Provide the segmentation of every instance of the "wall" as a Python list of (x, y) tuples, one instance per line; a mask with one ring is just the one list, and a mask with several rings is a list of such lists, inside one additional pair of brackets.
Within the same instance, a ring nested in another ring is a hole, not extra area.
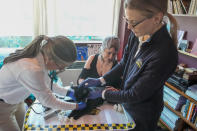
[[(186, 16), (182, 15), (176, 16), (175, 14), (175, 17), (178, 23), (181, 30), (187, 31), (186, 38), (186, 39), (190, 41), (191, 44), (193, 44), (197, 38), (197, 16)], [(188, 65), (188, 67), (192, 67), (197, 68), (197, 58), (192, 57), (181, 53), (179, 53), (179, 63), (184, 63)]]
[(194, 43), (196, 38), (197, 38), (197, 16), (186, 16), (182, 15), (178, 16), (174, 15), (178, 23), (181, 30), (187, 31), (186, 38), (188, 40), (193, 43)]

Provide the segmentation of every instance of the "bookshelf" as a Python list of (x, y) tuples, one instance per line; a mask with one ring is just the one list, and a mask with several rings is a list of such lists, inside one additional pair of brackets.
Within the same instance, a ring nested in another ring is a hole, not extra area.
[(174, 91), (183, 96), (189, 100), (195, 103), (196, 105), (197, 103), (197, 101), (192, 98), (184, 93), (184, 92), (181, 91), (167, 82), (166, 81), (165, 85), (170, 88)]
[[(179, 26), (179, 30), (182, 30), (186, 32), (186, 34), (183, 38), (189, 41), (189, 48), (193, 48), (192, 47), (194, 43), (197, 38), (197, 14), (193, 15), (189, 14), (173, 14), (173, 15), (177, 21), (177, 22)], [(179, 64), (181, 63), (185, 63), (190, 69), (190, 67), (197, 68), (197, 56), (194, 55), (187, 52), (185, 52), (180, 50), (178, 51), (179, 59)], [(193, 129), (197, 131), (197, 127), (191, 122), (184, 117), (181, 112), (177, 111), (169, 105), (170, 103), (165, 102), (164, 105), (167, 108), (176, 115), (178, 116), (182, 124), (178, 125), (177, 130), (179, 131), (183, 131), (184, 125), (186, 125)], [(175, 92), (181, 96), (183, 96), (188, 100), (192, 102), (197, 105), (197, 101), (192, 98), (181, 91), (175, 87), (166, 82), (165, 85), (168, 88)], [(170, 131), (174, 129), (170, 128), (168, 124), (160, 118), (160, 122), (167, 127)], [(186, 0), (189, 1), (191, 0)]]
[(173, 131), (161, 118), (160, 120), (161, 124), (162, 124), (166, 127), (168, 127), (166, 128), (170, 131)]
[(178, 50), (179, 53), (189, 56), (195, 58), (197, 58), (197, 56), (190, 53), (184, 51)]
[[(183, 116), (181, 112), (177, 111), (171, 107), (168, 103), (169, 102), (164, 102), (165, 107), (166, 107), (175, 114), (183, 121), (188, 125), (194, 129), (195, 130), (197, 130), (197, 127), (191, 122), (184, 117)], [(183, 92), (177, 89), (177, 88), (166, 82), (165, 85), (169, 88), (173, 90), (175, 92), (181, 95), (182, 96), (183, 96), (189, 100), (190, 101), (194, 103), (195, 104), (197, 104), (197, 101), (192, 98), (191, 97), (187, 95)], [(164, 125), (171, 131), (172, 129), (161, 119), (160, 118), (160, 122)], [(181, 129), (179, 128), (179, 130), (183, 130)]]
[(172, 14), (180, 14), (193, 15), (197, 15), (197, 10), (196, 12), (197, 8), (197, 1), (195, 0), (168, 0), (168, 12)]

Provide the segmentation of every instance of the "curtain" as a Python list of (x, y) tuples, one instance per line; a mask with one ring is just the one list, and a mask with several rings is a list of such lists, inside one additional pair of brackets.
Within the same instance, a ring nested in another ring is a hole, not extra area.
[(33, 3), (33, 10), (34, 26), (34, 37), (35, 37), (39, 35), (46, 35), (48, 34), (47, 13), (47, 5), (46, 0), (34, 0)]
[(120, 10), (121, 4), (121, 0), (114, 0), (113, 16), (112, 31), (112, 35), (118, 36), (118, 30), (119, 22)]

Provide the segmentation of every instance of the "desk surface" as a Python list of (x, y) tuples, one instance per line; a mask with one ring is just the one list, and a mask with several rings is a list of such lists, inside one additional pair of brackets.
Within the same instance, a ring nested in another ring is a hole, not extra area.
[[(101, 110), (100, 111), (99, 114), (95, 115), (85, 115), (78, 119), (79, 120), (69, 119), (67, 118), (67, 114), (71, 111), (60, 111), (49, 118), (45, 120), (43, 111), (44, 109), (41, 104), (33, 104), (32, 108), (29, 108), (26, 114), (25, 119), (24, 126), (24, 130), (52, 130), (127, 130), (132, 129), (136, 126), (133, 120), (125, 114), (127, 112), (122, 113), (118, 112), (113, 109), (113, 105), (105, 103), (101, 106), (97, 108)], [(42, 114), (37, 114), (31, 109), (33, 108), (37, 113), (41, 113)]]

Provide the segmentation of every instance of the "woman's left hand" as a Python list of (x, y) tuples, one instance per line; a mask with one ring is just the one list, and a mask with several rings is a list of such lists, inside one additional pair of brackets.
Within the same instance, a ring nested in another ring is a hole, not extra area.
[(106, 92), (107, 90), (116, 91), (120, 91), (112, 86), (106, 86), (106, 90), (105, 88)]

